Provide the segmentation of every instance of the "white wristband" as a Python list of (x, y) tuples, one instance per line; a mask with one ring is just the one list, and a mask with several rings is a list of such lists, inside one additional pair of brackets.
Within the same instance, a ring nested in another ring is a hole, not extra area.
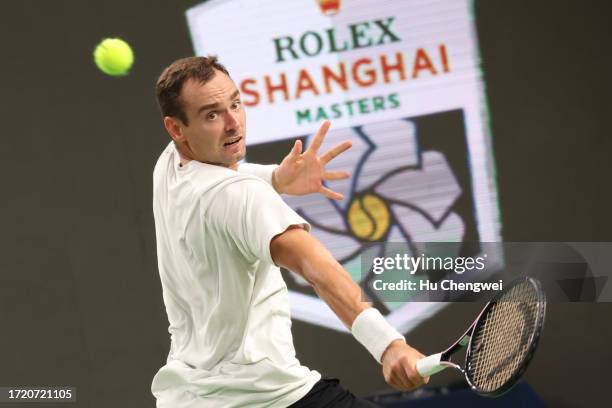
[(353, 335), (374, 357), (381, 364), (381, 357), (386, 349), (392, 341), (400, 339), (405, 341), (404, 336), (399, 333), (396, 329), (391, 326), (377, 309), (372, 307), (364, 310), (356, 317), (352, 325), (351, 330)]

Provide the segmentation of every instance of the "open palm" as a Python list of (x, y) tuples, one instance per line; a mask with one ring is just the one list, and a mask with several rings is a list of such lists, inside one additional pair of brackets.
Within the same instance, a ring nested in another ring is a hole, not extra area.
[(303, 195), (313, 193), (320, 193), (331, 199), (339, 200), (343, 199), (343, 195), (332, 190), (324, 185), (324, 181), (345, 179), (351, 176), (347, 171), (326, 171), (325, 167), (328, 162), (351, 147), (351, 141), (347, 140), (338, 144), (320, 156), (316, 156), (330, 126), (330, 121), (324, 121), (314, 137), (308, 149), (302, 154), (302, 140), (297, 140), (289, 154), (284, 158), (279, 167), (275, 170), (273, 179), (276, 189), (281, 193), (293, 195)]

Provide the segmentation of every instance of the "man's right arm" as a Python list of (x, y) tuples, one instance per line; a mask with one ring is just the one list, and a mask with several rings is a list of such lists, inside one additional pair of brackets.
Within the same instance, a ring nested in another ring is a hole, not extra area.
[[(360, 314), (371, 307), (369, 303), (363, 302), (360, 288), (326, 248), (310, 234), (301, 228), (291, 228), (273, 238), (270, 245), (270, 250), (272, 258), (277, 265), (284, 267), (297, 273), (309, 282), (320, 298), (324, 300), (345, 325), (350, 329)], [(395, 340), (388, 345), (382, 355), (381, 361), (386, 382), (390, 385), (401, 390), (409, 391), (427, 382), (429, 378), (422, 378), (416, 371), (416, 361), (424, 356), (401, 340)]]

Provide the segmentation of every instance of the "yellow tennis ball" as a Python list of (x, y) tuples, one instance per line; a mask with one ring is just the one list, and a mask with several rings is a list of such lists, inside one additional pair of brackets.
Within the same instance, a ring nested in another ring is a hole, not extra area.
[(382, 238), (386, 233), (390, 226), (390, 215), (389, 210), (386, 204), (381, 198), (376, 195), (371, 194), (367, 194), (362, 197), (353, 200), (349, 208), (347, 216), (349, 225), (355, 236), (363, 240), (376, 241)]
[(127, 75), (134, 61), (134, 57), (132, 49), (124, 40), (117, 38), (107, 38), (98, 44), (94, 52), (94, 60), (97, 67), (106, 74), (113, 76), (122, 76)]

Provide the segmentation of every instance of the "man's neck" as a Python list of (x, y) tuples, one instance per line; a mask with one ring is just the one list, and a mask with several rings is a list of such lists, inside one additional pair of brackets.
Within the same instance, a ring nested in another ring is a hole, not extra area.
[(192, 159), (183, 153), (183, 146), (180, 146), (178, 143), (174, 142), (175, 148), (179, 155), (180, 165), (182, 167), (188, 164), (188, 163), (194, 159)]
[[(180, 162), (180, 166), (183, 167), (187, 165), (190, 162), (196, 159), (192, 159), (182, 153), (181, 149), (177, 146), (177, 151), (179, 154)], [(204, 163), (228, 168), (237, 171), (238, 169), (239, 164), (237, 161), (235, 164), (228, 166), (223, 165), (217, 163), (203, 162)]]
[(181, 154), (179, 152), (180, 158), (180, 166), (182, 167), (184, 166), (192, 160), (185, 157)]

